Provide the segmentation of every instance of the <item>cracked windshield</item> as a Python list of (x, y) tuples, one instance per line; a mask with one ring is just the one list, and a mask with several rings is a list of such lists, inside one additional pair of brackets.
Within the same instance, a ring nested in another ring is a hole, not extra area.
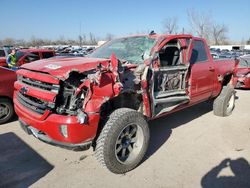
[(148, 58), (150, 54), (150, 52), (155, 43), (155, 39), (150, 38), (146, 37), (130, 37), (128, 38), (122, 38), (114, 40), (102, 46), (94, 51), (90, 56), (90, 57), (101, 58), (110, 58), (111, 54), (114, 53), (118, 59), (132, 63), (138, 64), (143, 63), (143, 60)]

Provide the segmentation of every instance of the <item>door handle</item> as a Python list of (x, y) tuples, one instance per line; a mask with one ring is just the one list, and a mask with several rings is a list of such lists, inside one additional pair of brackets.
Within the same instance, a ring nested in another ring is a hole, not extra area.
[(215, 68), (213, 67), (209, 67), (209, 71), (210, 71), (214, 72), (215, 70)]

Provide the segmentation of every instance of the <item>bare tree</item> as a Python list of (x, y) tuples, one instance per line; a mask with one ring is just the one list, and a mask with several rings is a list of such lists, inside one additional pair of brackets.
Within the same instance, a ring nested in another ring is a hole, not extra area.
[(245, 45), (246, 43), (246, 41), (243, 37), (240, 42), (241, 45)]
[(87, 39), (86, 34), (82, 34), (83, 45), (84, 44), (88, 43), (87, 42)]
[(26, 41), (22, 39), (19, 39), (15, 41), (15, 45), (18, 46), (27, 47), (27, 42)]
[(172, 34), (177, 33), (178, 27), (177, 23), (178, 21), (177, 17), (170, 17), (166, 19), (163, 21), (164, 32), (166, 32), (168, 34)]
[(246, 42), (247, 45), (250, 45), (250, 37)]
[(83, 38), (80, 34), (78, 37), (79, 41), (79, 46), (81, 47), (82, 46)]
[(211, 15), (203, 13), (199, 13), (193, 9), (192, 10), (188, 10), (188, 19), (190, 23), (192, 29), (194, 33), (200, 37), (205, 38), (208, 40), (209, 40), (211, 33), (212, 19)]
[(2, 41), (3, 45), (10, 46), (15, 46), (15, 39), (11, 38), (6, 38)]
[(94, 34), (90, 32), (89, 35), (89, 43), (92, 44), (96, 44), (97, 43), (96, 38)]
[(34, 47), (38, 45), (37, 42), (37, 38), (34, 36), (33, 36), (30, 38), (29, 45), (30, 46)]
[(74, 45), (79, 44), (79, 41), (71, 39), (68, 39), (65, 41), (67, 45)]
[(67, 41), (66, 41), (64, 36), (60, 36), (55, 42), (57, 44), (63, 45), (67, 45)]
[(215, 24), (217, 23), (213, 24), (212, 31), (212, 35), (214, 42), (215, 45), (217, 45), (225, 43), (226, 39), (227, 41), (227, 37), (226, 35), (228, 31), (228, 29), (226, 25), (222, 24)]
[(28, 46), (38, 47), (46, 44), (45, 40), (41, 38), (37, 38), (34, 36), (32, 36), (28, 44), (30, 45)]
[(114, 37), (114, 35), (110, 33), (107, 33), (105, 39), (105, 40), (109, 41), (113, 39)]

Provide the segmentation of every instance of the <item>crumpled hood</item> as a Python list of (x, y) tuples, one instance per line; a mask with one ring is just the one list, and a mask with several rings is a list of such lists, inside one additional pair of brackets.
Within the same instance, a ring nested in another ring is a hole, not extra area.
[(69, 73), (73, 71), (82, 72), (88, 71), (94, 69), (101, 63), (104, 67), (108, 67), (108, 65), (110, 61), (109, 59), (91, 58), (85, 57), (57, 57), (53, 58), (40, 60), (22, 65), (21, 67), (25, 69), (48, 73), (51, 75), (60, 79), (65, 79), (68, 77)]

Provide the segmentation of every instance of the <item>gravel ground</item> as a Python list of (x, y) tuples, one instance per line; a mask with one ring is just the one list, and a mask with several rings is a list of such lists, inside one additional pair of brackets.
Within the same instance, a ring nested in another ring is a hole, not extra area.
[(205, 188), (238, 187), (250, 187), (250, 90), (237, 90), (237, 96), (236, 107), (232, 115), (225, 118), (217, 117), (213, 115), (212, 108), (209, 103), (203, 103), (174, 114), (150, 122), (151, 137), (150, 146), (145, 159), (137, 168), (130, 172), (123, 175), (117, 175), (113, 174), (101, 167), (95, 159), (92, 150), (81, 152), (73, 152), (43, 143), (31, 136), (26, 135), (19, 126), (17, 120), (0, 126), (0, 187), (51, 187), (55, 188), (68, 187), (117, 187), (121, 188), (126, 187), (148, 187), (195, 188), (201, 187)]

